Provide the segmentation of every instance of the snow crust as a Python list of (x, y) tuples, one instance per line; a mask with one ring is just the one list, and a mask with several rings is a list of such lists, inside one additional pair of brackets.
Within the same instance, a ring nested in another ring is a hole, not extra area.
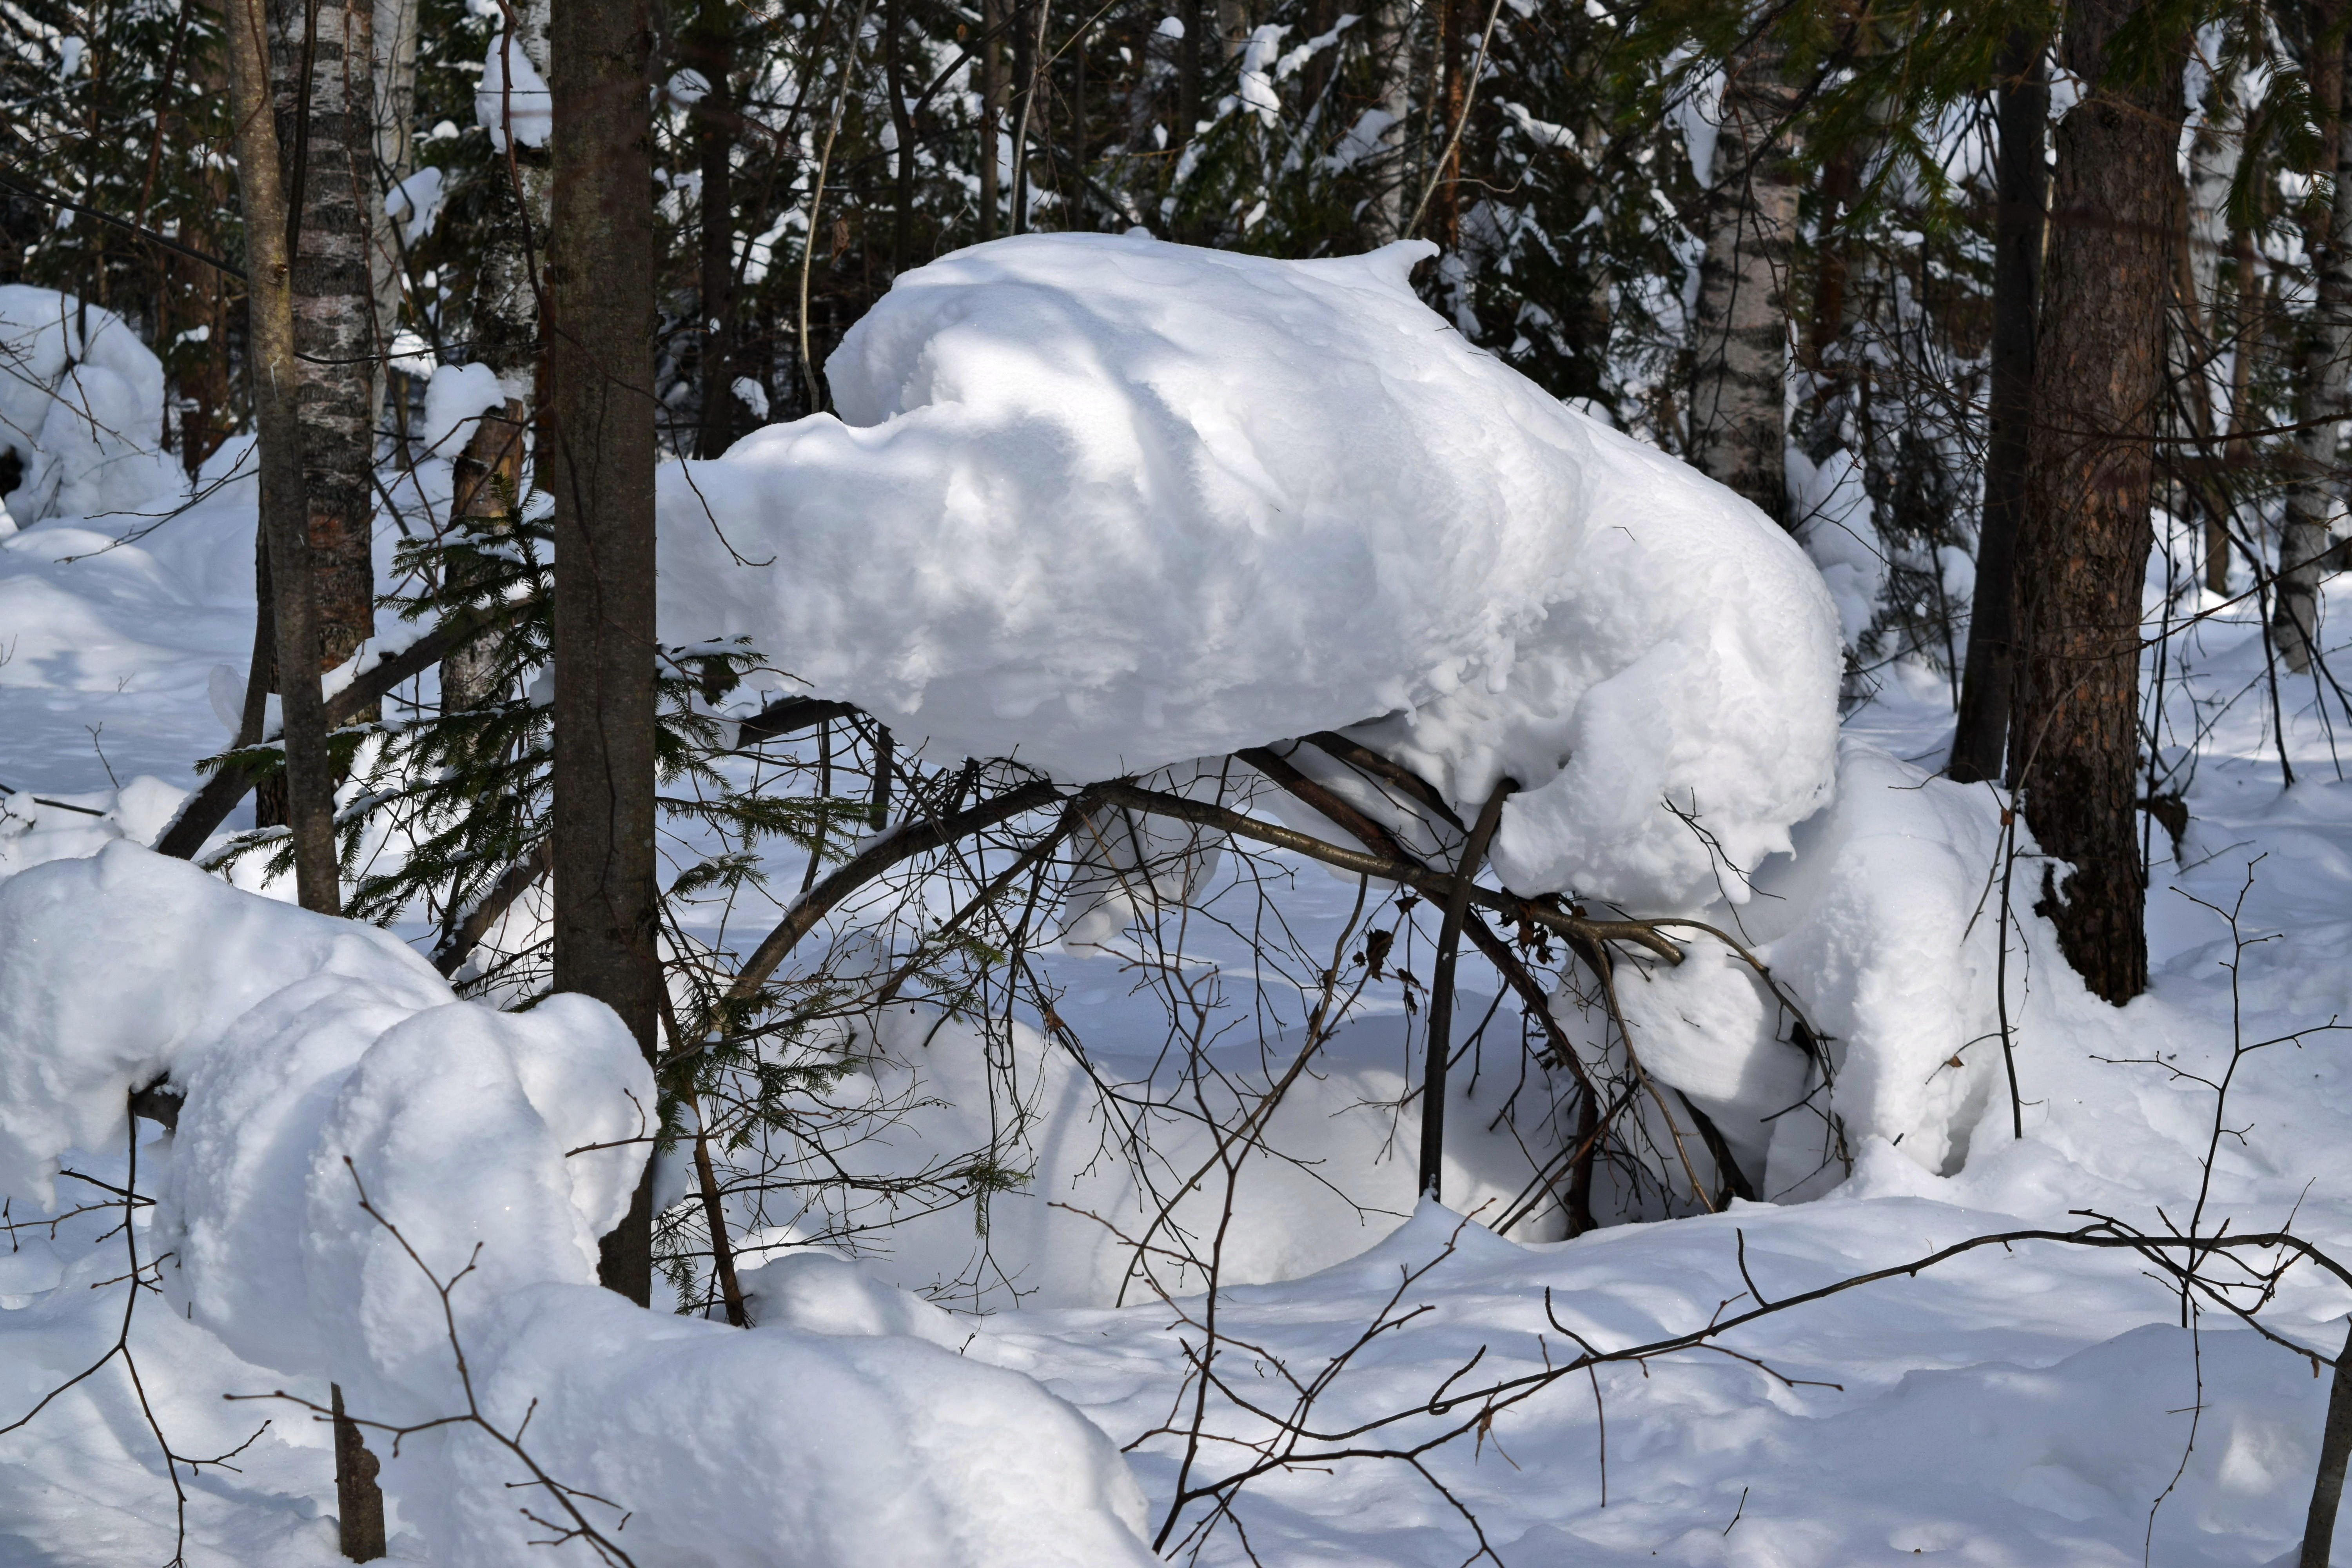
[(164, 378), (160, 362), (119, 315), (43, 287), (0, 284), (0, 446), (24, 465), (21, 481), (5, 499), (6, 515), (17, 527), (58, 515), (91, 517), (115, 512), (162, 511), (185, 496), (186, 485), (176, 458), (161, 448)]
[(664, 638), (745, 636), (819, 692), (855, 700), (907, 737), (973, 756), (1014, 754), (1070, 781), (1111, 777), (1351, 724), (1473, 811), (1506, 775), (1521, 786), (1504, 816), (1495, 859), (1510, 886), (1678, 908), (1717, 896), (1719, 859), (1674, 807), (1696, 818), (1731, 862), (1754, 865), (1828, 798), (1840, 658), (1835, 611), (1803, 552), (1756, 510), (1678, 462), (1575, 413), (1463, 340), (1412, 296), (1406, 276), (1430, 247), (1408, 242), (1358, 258), (1288, 262), (1117, 236), (1026, 236), (962, 250), (906, 275), (847, 335), (826, 366), (839, 413), (760, 429), (718, 459), (663, 470)]
[[(630, 1501), (630, 1550), (646, 1564), (749, 1560), (786, 1539), (814, 1568), (863, 1564), (1143, 1564), (1141, 1494), (1103, 1433), (1028, 1380), (903, 1334), (807, 1334), (781, 1325), (759, 1336), (638, 1309), (596, 1285), (596, 1238), (620, 1221), (642, 1169), (654, 1084), (633, 1039), (602, 1004), (562, 994), (522, 1015), (458, 1001), (423, 959), (388, 934), (241, 892), (184, 864), (116, 840), (88, 858), (52, 861), (0, 882), (0, 1190), (53, 1206), (59, 1157), (121, 1141), (131, 1092), (166, 1073), (186, 1099), (168, 1147), (152, 1233), (170, 1310), (242, 1360), (289, 1378), (334, 1379), (370, 1419), (420, 1422), (466, 1408), (437, 1279), (487, 1415), (512, 1432), (530, 1410), (532, 1456), (570, 1485)], [(445, 1429), (412, 1443), (385, 1476), (402, 1515), (446, 1561), (480, 1564), (538, 1562), (506, 1482), (515, 1466), (479, 1432)]]

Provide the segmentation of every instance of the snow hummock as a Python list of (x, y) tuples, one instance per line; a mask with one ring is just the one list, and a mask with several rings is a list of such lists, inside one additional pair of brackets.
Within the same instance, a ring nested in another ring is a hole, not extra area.
[(164, 383), (161, 363), (116, 313), (51, 289), (19, 284), (0, 285), (0, 451), (12, 453), (22, 466), (22, 479), (5, 497), (5, 515), (20, 527), (54, 516), (95, 517), (115, 512), (163, 511), (185, 497), (185, 480), (176, 458), (161, 447)]
[(1576, 413), (1465, 341), (1413, 296), (1407, 274), (1431, 247), (1408, 242), (1354, 258), (1294, 262), (1164, 244), (1144, 236), (1027, 235), (961, 251), (906, 275), (846, 336), (826, 367), (838, 411), (756, 431), (719, 459), (664, 469), (662, 609), (666, 639), (745, 636), (821, 694), (851, 699), (908, 738), (972, 756), (1014, 755), (1069, 781), (1112, 777), (1346, 725), (1422, 772), (1470, 812), (1507, 775), (1522, 789), (1504, 815), (1496, 864), (1519, 891), (1572, 890), (1654, 908), (1713, 900), (1726, 858), (1745, 867), (1788, 847), (1788, 829), (1826, 801), (1832, 778), (1839, 652), (1836, 614), (1804, 554), (1760, 512), (1682, 464)]
[[(522, 1014), (457, 1000), (425, 960), (387, 933), (241, 892), (184, 863), (115, 840), (87, 858), (53, 861), (0, 882), (0, 1191), (55, 1208), (59, 1161), (70, 1150), (101, 1152), (126, 1137), (129, 1096), (166, 1074), (185, 1100), (166, 1145), (151, 1237), (170, 1311), (247, 1363), (312, 1386), (332, 1378), (368, 1419), (422, 1423), (465, 1410), (453, 1334), (486, 1413), (510, 1433), (526, 1421), (533, 1458), (562, 1481), (629, 1510), (628, 1550), (646, 1563), (757, 1560), (785, 1541), (810, 1568), (883, 1563), (1020, 1568), (1145, 1563), (1142, 1495), (1104, 1433), (1021, 1373), (965, 1360), (930, 1340), (836, 1321), (816, 1334), (781, 1323), (758, 1335), (638, 1308), (596, 1285), (597, 1242), (625, 1213), (644, 1162), (655, 1086), (631, 1036), (602, 1003), (560, 994)], [(407, 1441), (383, 1476), (400, 1514), (441, 1561), (482, 1564), (541, 1561), (509, 1486), (515, 1462), (477, 1431), (443, 1427)]]

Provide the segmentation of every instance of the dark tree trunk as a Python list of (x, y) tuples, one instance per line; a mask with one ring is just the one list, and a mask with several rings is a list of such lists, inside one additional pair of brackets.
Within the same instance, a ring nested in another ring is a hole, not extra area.
[[(655, 938), (655, 470), (653, 181), (647, 84), (651, 41), (646, 0), (556, 0), (551, 26), (553, 195), (550, 268), (550, 402), (540, 480), (555, 500), (553, 837), (554, 985), (611, 1005), (651, 1059), (656, 1051), (661, 974)], [(604, 1243), (600, 1279), (640, 1304), (651, 1298), (650, 1163), (627, 1218)]]
[(1429, 237), (1448, 252), (1459, 250), (1461, 236), (1460, 147), (1452, 143), (1454, 128), (1461, 121), (1465, 105), (1465, 0), (1438, 0), (1439, 122), (1433, 129), (1441, 160), (1433, 189)]
[(2044, 296), (2027, 437), (2026, 486), (2017, 548), (2017, 666), (2009, 774), (2042, 851), (2072, 869), (2045, 867), (2042, 909), (2055, 922), (2065, 956), (2095, 993), (2119, 1005), (2146, 988), (2145, 877), (2136, 814), (2139, 775), (2138, 645), (2143, 581), (2152, 542), (2150, 510), (2157, 402), (2160, 393), (2183, 39), (2158, 38), (2160, 65), (2131, 75), (2111, 57), (2112, 41), (2136, 8), (2131, 0), (2070, 0), (2064, 15), (2065, 65), (2095, 89), (2059, 125)]
[(736, 118), (731, 94), (734, 17), (726, 0), (705, 0), (688, 46), (687, 61), (706, 78), (707, 92), (696, 107), (695, 131), (700, 181), (699, 283), (702, 321), (701, 415), (696, 453), (706, 459), (721, 456), (743, 427), (733, 386), (737, 373), (737, 301), (734, 282), (734, 201), (730, 181)]
[(886, 0), (884, 17), (884, 63), (890, 116), (896, 142), (894, 205), (892, 233), (891, 270), (894, 279), (910, 268), (912, 223), (915, 200), (916, 153), (914, 127), (908, 100), (903, 47), (903, 0)]
[(1201, 0), (1178, 0), (1175, 16), (1184, 30), (1177, 49), (1178, 76), (1177, 122), (1169, 142), (1171, 150), (1189, 142), (1202, 116), (1204, 93), (1203, 31), (1207, 25)]
[[(982, 121), (980, 131), (980, 237), (984, 242), (998, 235), (1001, 207), (1000, 142), (1006, 91), (1003, 42), (1012, 0), (981, 0), (983, 34), (981, 46)], [(816, 243), (812, 234), (809, 244)]]
[(383, 1558), (386, 1552), (386, 1527), (383, 1495), (379, 1482), (380, 1460), (366, 1447), (360, 1426), (347, 1415), (340, 1384), (331, 1384), (331, 1405), (336, 1468), (340, 1543), (346, 1559), (366, 1563)]
[(2000, 777), (2009, 733), (2015, 658), (2015, 548), (2023, 498), (2041, 264), (2048, 181), (2044, 149), (2049, 97), (2042, 38), (2021, 32), (2012, 36), (1999, 67), (1996, 247), (1987, 450), (1969, 635), (1954, 742), (1948, 771), (1953, 779), (1969, 784)]
[(1022, 98), (1011, 143), (1011, 203), (1009, 228), (1015, 235), (1028, 232), (1029, 177), (1029, 137), (1035, 114), (1038, 69), (1035, 34), (1041, 0), (1011, 0), (1010, 10), (1013, 58), (1013, 77)]

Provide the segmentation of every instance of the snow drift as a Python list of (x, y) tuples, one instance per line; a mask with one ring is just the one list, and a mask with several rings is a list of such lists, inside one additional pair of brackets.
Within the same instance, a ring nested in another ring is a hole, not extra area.
[(18, 466), (20, 478), (5, 497), (5, 515), (19, 526), (52, 516), (97, 516), (113, 512), (166, 510), (184, 496), (185, 485), (176, 458), (161, 448), (164, 377), (160, 361), (115, 313), (49, 289), (16, 284), (0, 286), (0, 449)]
[(1502, 818), (1496, 865), (1520, 891), (1571, 890), (1654, 909), (1706, 901), (1772, 851), (1831, 790), (1840, 654), (1836, 613), (1803, 552), (1756, 510), (1686, 467), (1573, 412), (1463, 340), (1412, 296), (1406, 274), (1432, 248), (1410, 242), (1353, 258), (1287, 262), (1122, 237), (1027, 236), (963, 250), (901, 277), (826, 364), (839, 412), (757, 431), (719, 459), (664, 469), (662, 619), (667, 640), (745, 636), (821, 693), (852, 699), (904, 735), (971, 755), (1017, 755), (1066, 780), (1107, 778), (1347, 725), (1472, 809), (1507, 775), (1522, 787)]
[[(561, 995), (523, 1015), (459, 1002), (423, 960), (387, 934), (238, 891), (185, 865), (117, 840), (89, 858), (53, 861), (0, 883), (0, 1190), (49, 1202), (61, 1155), (124, 1138), (129, 1094), (166, 1072), (186, 1096), (165, 1160), (153, 1233), (172, 1307), (251, 1363), (315, 1384), (333, 1376), (369, 1417), (416, 1422), (466, 1408), (435, 1287), (401, 1246), (403, 1237), (444, 1282), (472, 1268), (449, 1298), (485, 1412), (510, 1432), (530, 1408), (530, 1448), (559, 1479), (636, 1507), (626, 1541), (640, 1564), (740, 1561), (792, 1542), (799, 1564), (1141, 1564), (1141, 1497), (1107, 1437), (1021, 1374), (971, 1363), (921, 1339), (741, 1332), (636, 1309), (595, 1285), (596, 1237), (619, 1221), (637, 1182), (652, 1078), (626, 1031), (601, 1004)], [(514, 1468), (478, 1434), (441, 1432), (387, 1465), (386, 1489), (448, 1562), (536, 1562), (507, 1483)], [(400, 1237), (359, 1206), (361, 1187)]]

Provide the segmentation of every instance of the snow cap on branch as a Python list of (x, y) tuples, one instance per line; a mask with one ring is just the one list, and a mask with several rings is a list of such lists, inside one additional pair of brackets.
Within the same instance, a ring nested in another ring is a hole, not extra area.
[(1028, 236), (964, 249), (903, 276), (827, 362), (839, 413), (761, 429), (718, 459), (663, 470), (664, 638), (745, 635), (822, 694), (853, 700), (908, 739), (976, 756), (1013, 754), (1068, 780), (1097, 780), (1347, 725), (1473, 810), (1506, 775), (1522, 786), (1503, 816), (1496, 863), (1519, 891), (1576, 890), (1654, 910), (1710, 901), (1827, 799), (1833, 773), (1839, 653), (1835, 612), (1803, 552), (1758, 510), (1675, 459), (1583, 417), (1463, 339), (1415, 298), (1407, 276), (1433, 247), (1406, 242), (1356, 258), (1290, 262), (1118, 236)]

